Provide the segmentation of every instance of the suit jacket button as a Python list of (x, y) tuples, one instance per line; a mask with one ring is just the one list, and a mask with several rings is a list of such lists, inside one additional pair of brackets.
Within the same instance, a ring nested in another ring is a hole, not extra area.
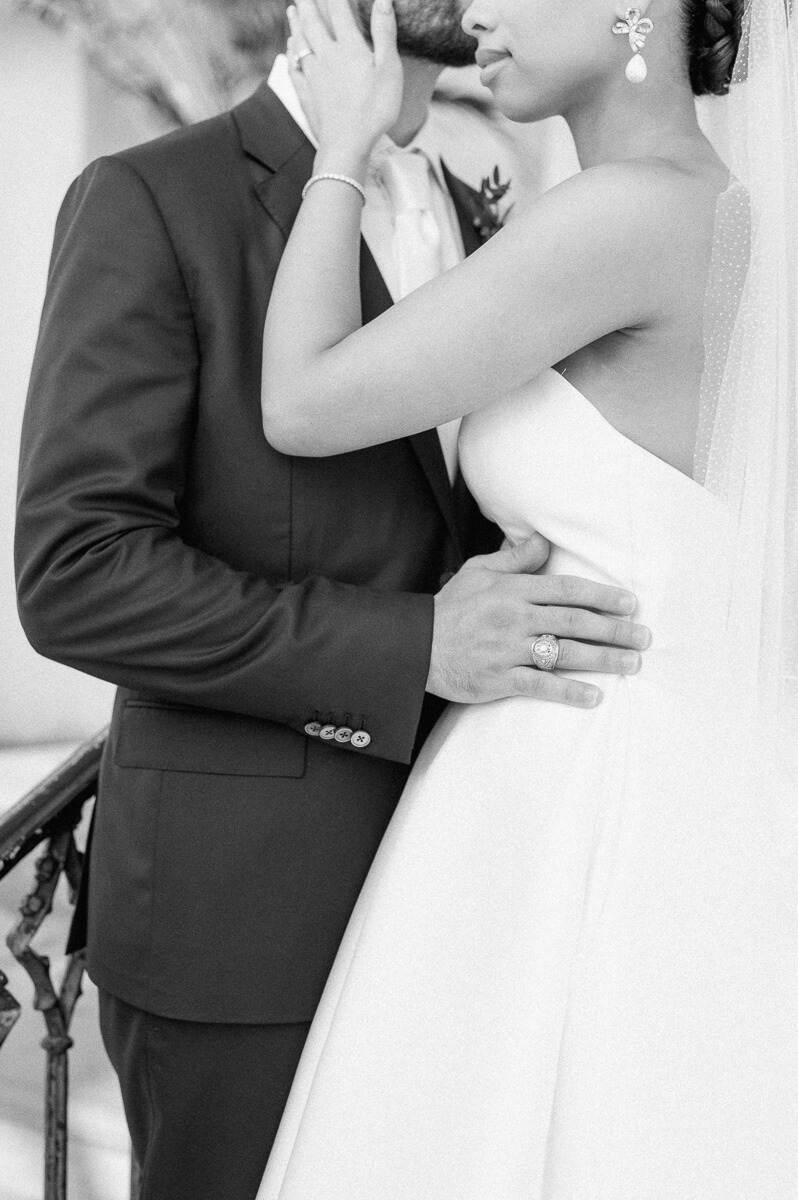
[(351, 739), (351, 744), (354, 748), (363, 749), (367, 747), (371, 742), (371, 736), (364, 730), (353, 732)]
[(336, 726), (329, 724), (321, 727), (319, 735), (322, 740), (331, 741), (334, 739), (336, 732)]
[(304, 728), (304, 732), (311, 737), (319, 737), (322, 727), (319, 722), (308, 722)]
[(337, 729), (335, 733), (335, 741), (340, 744), (345, 744), (351, 741), (353, 735), (353, 731), (351, 728), (344, 726)]

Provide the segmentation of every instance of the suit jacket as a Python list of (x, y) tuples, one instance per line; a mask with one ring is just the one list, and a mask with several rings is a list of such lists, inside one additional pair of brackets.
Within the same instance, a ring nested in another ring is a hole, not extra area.
[[(294, 458), (277, 453), (263, 438), (260, 409), (262, 333), (271, 286), (312, 165), (314, 149), (266, 86), (232, 112), (91, 164), (70, 188), (59, 216), (23, 431), (16, 552), (20, 615), (29, 638), (39, 652), (119, 685), (96, 806), (88, 880), (88, 967), (94, 981), (133, 1005), (170, 1017), (221, 1022), (284, 1022), (310, 1020), (360, 887), (405, 782), (415, 750), (441, 708), (424, 690), (430, 655), (434, 593), (470, 552), (494, 549), (500, 539), (462, 488), (451, 490), (436, 431), (329, 459)], [(361, 259), (363, 317), (367, 322), (391, 304), (387, 289), (365, 244)], [(468, 250), (477, 243), (466, 186), (449, 176)], [(318, 726), (360, 733), (359, 738), (324, 742)]]

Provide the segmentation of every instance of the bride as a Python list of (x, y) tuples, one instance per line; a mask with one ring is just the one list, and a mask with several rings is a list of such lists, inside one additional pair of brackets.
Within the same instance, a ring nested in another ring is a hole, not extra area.
[[(607, 0), (474, 0), (462, 18), (499, 109), (518, 122), (564, 114), (575, 139), (583, 171), (521, 210), (472, 257), (361, 329), (357, 275), (362, 181), (371, 146), (396, 120), (402, 85), (390, 0), (375, 0), (369, 45), (345, 0), (301, 0), (293, 22), (294, 80), (319, 136), (315, 173), (284, 256), (265, 327), (263, 426), (272, 444), (289, 454), (328, 456), (412, 434), (462, 416), (461, 467), (484, 512), (517, 541), (538, 530), (553, 544), (546, 571), (582, 575), (633, 590), (655, 639), (639, 675), (602, 677), (603, 703), (587, 710), (518, 697), (478, 706), (452, 704), (425, 745), (360, 897), (317, 1012), (259, 1196), (267, 1200), (791, 1200), (798, 1196), (798, 852), (796, 786), (783, 762), (789, 681), (796, 669), (796, 166), (795, 33), (782, 0), (752, 0), (743, 17), (733, 0), (643, 0), (635, 11)], [(693, 93), (727, 93), (727, 98), (732, 175), (697, 125)]]

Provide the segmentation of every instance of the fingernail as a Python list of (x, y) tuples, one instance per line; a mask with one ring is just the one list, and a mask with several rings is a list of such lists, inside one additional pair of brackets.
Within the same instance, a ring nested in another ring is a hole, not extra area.
[(637, 599), (633, 594), (626, 592), (621, 594), (620, 605), (623, 611), (630, 613), (634, 611), (637, 605)]
[(583, 698), (583, 702), (586, 707), (593, 708), (599, 704), (604, 694), (597, 688), (589, 687), (584, 689)]
[(633, 653), (622, 656), (622, 667), (625, 674), (633, 674), (638, 672), (641, 668), (642, 662), (640, 655)]
[(651, 631), (644, 627), (640, 627), (636, 632), (634, 638), (635, 645), (641, 650), (645, 650), (650, 646), (652, 639)]

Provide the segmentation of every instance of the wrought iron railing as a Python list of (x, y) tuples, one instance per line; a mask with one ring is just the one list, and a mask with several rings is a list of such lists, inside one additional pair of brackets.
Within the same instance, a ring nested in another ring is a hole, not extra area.
[[(14, 870), (31, 852), (44, 843), (44, 851), (35, 864), (35, 888), (20, 901), (20, 918), (5, 940), (11, 952), (31, 978), (34, 990), (33, 1008), (42, 1013), (46, 1030), (42, 1045), (46, 1053), (44, 1174), (44, 1200), (67, 1200), (68, 1055), (71, 1048), (70, 1025), (81, 990), (85, 956), (83, 950), (70, 955), (59, 987), (52, 979), (49, 960), (32, 948), (33, 939), (52, 909), (54, 894), (63, 875), (68, 887), (71, 903), (75, 902), (83, 867), (83, 856), (76, 844), (75, 832), (87, 803), (96, 796), (100, 759), (106, 736), (105, 730), (87, 742), (0, 818), (0, 880)], [(19, 1001), (8, 991), (8, 977), (0, 969), (0, 1050), (22, 1011)], [(138, 1196), (140, 1187), (139, 1173), (134, 1161), (131, 1170), (131, 1200)]]

